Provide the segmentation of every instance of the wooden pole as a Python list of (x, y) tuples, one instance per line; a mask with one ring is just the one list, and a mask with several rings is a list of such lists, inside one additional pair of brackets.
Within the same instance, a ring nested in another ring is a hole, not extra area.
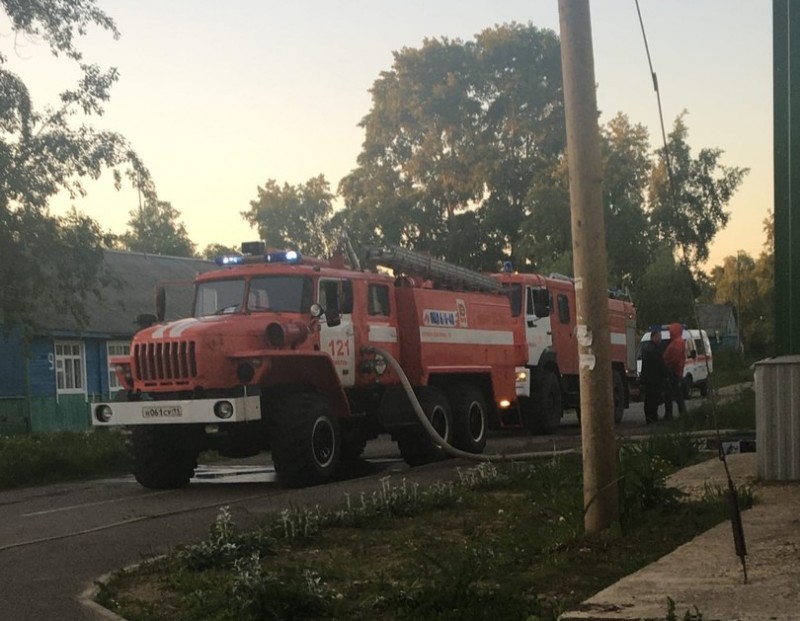
[(559, 8), (571, 210), (571, 221), (577, 309), (577, 332), (580, 362), (581, 419), (583, 462), (584, 523), (586, 531), (593, 534), (607, 528), (619, 519), (618, 488), (616, 478), (616, 440), (614, 430), (612, 380), (608, 310), (607, 266), (599, 141), (589, 2), (585, 0), (559, 0)]

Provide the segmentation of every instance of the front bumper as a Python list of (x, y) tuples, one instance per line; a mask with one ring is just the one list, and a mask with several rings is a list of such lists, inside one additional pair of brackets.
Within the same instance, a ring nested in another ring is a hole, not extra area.
[[(179, 424), (213, 424), (247, 422), (261, 419), (260, 396), (248, 396), (244, 397), (183, 400), (143, 401), (107, 402), (90, 404), (93, 426), (102, 427), (144, 425)], [(215, 410), (229, 412), (229, 416), (223, 418), (215, 414)], [(222, 403), (230, 405), (220, 407)]]

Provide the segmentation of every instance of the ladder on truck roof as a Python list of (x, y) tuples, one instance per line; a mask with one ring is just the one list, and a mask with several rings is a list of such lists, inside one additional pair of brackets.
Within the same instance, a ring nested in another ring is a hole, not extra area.
[(364, 262), (372, 266), (379, 265), (410, 275), (416, 275), (433, 281), (437, 286), (460, 290), (464, 290), (498, 292), (502, 291), (502, 285), (499, 281), (492, 277), (433, 257), (427, 254), (391, 245), (390, 246), (369, 248)]

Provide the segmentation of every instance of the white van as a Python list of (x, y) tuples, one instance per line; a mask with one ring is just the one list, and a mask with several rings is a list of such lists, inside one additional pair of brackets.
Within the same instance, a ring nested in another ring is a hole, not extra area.
[[(698, 388), (702, 396), (707, 396), (709, 388), (709, 373), (713, 372), (713, 356), (709, 338), (705, 330), (689, 329), (684, 328), (683, 336), (686, 346), (686, 359), (684, 367), (684, 378), (683, 382), (685, 398), (690, 398), (694, 388)], [(661, 333), (662, 341), (666, 346), (670, 339), (668, 327), (669, 324), (663, 324), (663, 328)], [(641, 337), (640, 350), (642, 343), (650, 341), (650, 332), (648, 331)], [(637, 375), (641, 374), (641, 354), (637, 358)]]

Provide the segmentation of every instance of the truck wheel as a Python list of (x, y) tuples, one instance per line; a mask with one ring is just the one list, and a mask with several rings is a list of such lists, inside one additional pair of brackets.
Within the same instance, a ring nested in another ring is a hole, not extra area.
[[(398, 430), (395, 435), (401, 455), (406, 463), (411, 466), (416, 466), (444, 459), (447, 455), (444, 450), (440, 447), (420, 424)], [(428, 419), (442, 438), (449, 443), (452, 441), (452, 432), (453, 428), (451, 410), (447, 399), (443, 393), (436, 389), (425, 389), (418, 397), (421, 406)]]
[(280, 482), (283, 486), (295, 488), (326, 483), (335, 475), (341, 456), (342, 449), (339, 424), (325, 399), (314, 393), (296, 393), (285, 398), (277, 404), (272, 417), (270, 429), (273, 462)]
[(133, 456), (133, 469), (136, 480), (143, 486), (150, 489), (174, 489), (186, 487), (194, 473), (198, 453), (181, 429), (177, 429), (173, 426), (138, 426), (133, 429), (131, 444)]
[(486, 445), (488, 424), (487, 417), (487, 408), (482, 392), (478, 389), (468, 385), (462, 384), (454, 387), (450, 394), (450, 401), (452, 408), (453, 432), (453, 446), (467, 452), (478, 454), (483, 452)]
[(553, 434), (558, 430), (563, 412), (562, 405), (562, 396), (559, 382), (555, 374), (550, 371), (544, 371), (541, 384), (531, 399), (526, 399), (523, 408), (523, 415), (526, 425), (533, 434)]
[(623, 419), (625, 406), (625, 401), (624, 382), (622, 376), (619, 371), (613, 369), (612, 376), (613, 406), (614, 423), (617, 424), (621, 423)]
[(709, 393), (709, 387), (708, 380), (707, 380), (702, 383), (699, 386), (700, 395), (703, 397), (707, 397)]

